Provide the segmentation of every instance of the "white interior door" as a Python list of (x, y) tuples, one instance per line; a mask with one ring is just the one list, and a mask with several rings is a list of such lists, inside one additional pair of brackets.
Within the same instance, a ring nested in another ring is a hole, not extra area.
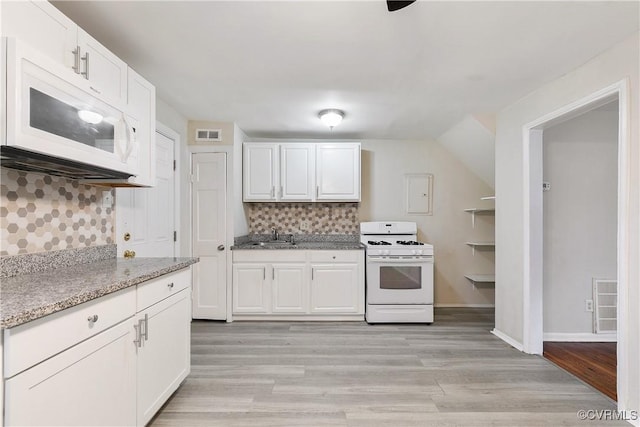
[(200, 257), (200, 261), (193, 266), (193, 318), (206, 319), (226, 320), (227, 315), (226, 304), (226, 268), (227, 262), (226, 227), (226, 153), (193, 153), (192, 158), (192, 211), (193, 257)]
[[(174, 182), (175, 178), (174, 163), (174, 141), (165, 135), (156, 132), (155, 136), (156, 150), (156, 186), (151, 188), (117, 188), (116, 193), (116, 228), (118, 252), (118, 256), (123, 256), (124, 250), (134, 250), (137, 257), (175, 257), (174, 231), (176, 230), (174, 215)], [(128, 240), (124, 237), (129, 234)]]

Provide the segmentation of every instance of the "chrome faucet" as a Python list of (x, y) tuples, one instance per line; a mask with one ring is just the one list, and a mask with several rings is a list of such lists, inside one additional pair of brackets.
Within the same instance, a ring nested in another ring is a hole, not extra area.
[(279, 236), (279, 234), (276, 228), (274, 227), (271, 228), (272, 234), (272, 240), (278, 240)]

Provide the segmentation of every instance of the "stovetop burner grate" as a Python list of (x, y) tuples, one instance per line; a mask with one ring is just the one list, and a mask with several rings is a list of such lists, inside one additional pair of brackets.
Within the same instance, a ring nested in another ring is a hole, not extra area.
[(397, 241), (397, 244), (404, 245), (424, 245), (424, 243), (416, 241)]
[(377, 246), (378, 245), (391, 245), (391, 243), (386, 241), (368, 241), (367, 243), (371, 245)]

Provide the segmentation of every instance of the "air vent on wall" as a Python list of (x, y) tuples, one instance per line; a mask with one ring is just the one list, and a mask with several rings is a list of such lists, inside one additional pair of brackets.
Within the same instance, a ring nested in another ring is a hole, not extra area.
[(195, 142), (203, 142), (222, 141), (221, 135), (222, 133), (222, 129), (196, 129)]

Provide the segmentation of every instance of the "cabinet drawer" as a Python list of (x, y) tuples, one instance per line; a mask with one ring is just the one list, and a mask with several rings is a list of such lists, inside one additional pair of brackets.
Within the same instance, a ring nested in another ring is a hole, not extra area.
[[(135, 286), (122, 290), (16, 327), (5, 330), (4, 365), (4, 376), (8, 378), (92, 336), (97, 334), (135, 314)], [(97, 316), (96, 321), (88, 320)]]
[(268, 263), (291, 262), (306, 262), (306, 251), (297, 249), (271, 250), (262, 250), (258, 249), (256, 250), (236, 250), (232, 251), (233, 257), (233, 262), (255, 262)]
[(136, 311), (140, 311), (186, 288), (190, 286), (191, 282), (191, 269), (185, 269), (173, 273), (167, 274), (137, 285), (137, 300)]
[(335, 263), (348, 262), (355, 263), (364, 259), (363, 251), (359, 250), (324, 250), (320, 251), (310, 251), (310, 261), (313, 263)]

